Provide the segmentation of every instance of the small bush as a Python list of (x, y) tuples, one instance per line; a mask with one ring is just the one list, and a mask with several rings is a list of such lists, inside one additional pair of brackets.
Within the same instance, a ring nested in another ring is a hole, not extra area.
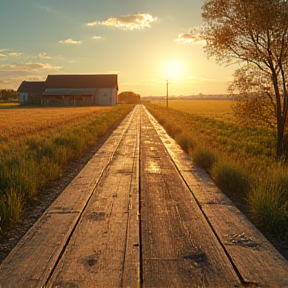
[(182, 128), (177, 125), (173, 124), (175, 125), (172, 125), (172, 127), (171, 136), (175, 139), (177, 136), (178, 135), (182, 133)]
[(22, 212), (23, 202), (24, 196), (13, 189), (11, 187), (6, 193), (5, 195), (1, 197), (0, 208), (0, 220), (1, 226), (8, 226), (19, 221), (21, 210)]
[(171, 136), (172, 136), (172, 132), (173, 126), (171, 123), (167, 122), (166, 122), (163, 127), (164, 127), (164, 128), (168, 135), (169, 134)]
[(197, 166), (201, 167), (209, 173), (210, 173), (214, 165), (218, 160), (218, 158), (216, 155), (216, 153), (209, 148), (203, 147), (199, 147), (197, 148), (191, 152), (193, 160)]
[(163, 126), (165, 125), (166, 121), (164, 118), (159, 118), (158, 121), (159, 124)]
[(281, 237), (288, 237), (288, 225), (287, 227), (288, 219), (288, 176), (287, 172), (280, 171), (279, 174), (272, 174), (265, 180), (259, 183), (253, 187), (247, 198), (248, 203), (250, 208), (251, 216), (254, 221), (258, 226), (262, 228), (267, 232), (271, 234), (277, 235)]
[(194, 149), (195, 145), (195, 141), (192, 135), (188, 133), (185, 133), (181, 132), (180, 134), (176, 135), (175, 139), (179, 146), (187, 153), (189, 153), (189, 151)]
[(212, 177), (215, 181), (219, 188), (225, 192), (238, 200), (243, 200), (247, 194), (250, 189), (251, 183), (249, 177), (246, 173), (242, 171), (241, 167), (240, 167), (235, 164), (231, 164), (223, 161), (219, 161), (213, 168), (211, 172)]

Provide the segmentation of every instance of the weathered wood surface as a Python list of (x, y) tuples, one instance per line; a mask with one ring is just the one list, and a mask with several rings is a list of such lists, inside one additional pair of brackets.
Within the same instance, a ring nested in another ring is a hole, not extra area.
[(189, 158), (174, 142), (143, 107), (139, 106), (127, 117), (87, 165), (22, 239), (0, 267), (0, 288), (59, 287), (175, 287), (288, 287), (288, 263), (266, 239), (213, 183), (203, 171), (193, 166)]
[(146, 287), (177, 287), (181, 288), (188, 287), (238, 287), (241, 283), (231, 263), (187, 187), (178, 174), (177, 170), (148, 117), (143, 112), (141, 130), (141, 164), (140, 168), (141, 180), (141, 209), (142, 253), (143, 281)]
[(95, 189), (91, 198), (79, 222), (71, 239), (52, 276), (47, 283), (47, 287), (135, 287), (139, 284), (140, 258), (139, 227), (138, 219), (139, 205), (139, 171), (138, 167), (139, 159), (139, 136), (140, 118), (138, 113), (133, 119), (110, 163)]

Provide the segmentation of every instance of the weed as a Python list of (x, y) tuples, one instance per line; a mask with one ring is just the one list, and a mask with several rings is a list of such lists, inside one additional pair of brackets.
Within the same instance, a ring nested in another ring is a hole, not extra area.
[(230, 163), (227, 161), (219, 161), (216, 166), (214, 164), (211, 174), (217, 185), (217, 186), (229, 195), (231, 195), (236, 199), (242, 201), (246, 196), (250, 189), (251, 181), (247, 173), (244, 172), (242, 168), (235, 163)]
[(195, 141), (193, 135), (190, 133), (181, 131), (181, 133), (177, 134), (175, 137), (176, 142), (178, 143), (183, 150), (187, 153), (189, 153), (189, 151), (193, 150), (195, 146)]
[(215, 151), (212, 151), (212, 149), (208, 147), (203, 146), (205, 147), (199, 145), (196, 149), (192, 150), (190, 153), (192, 156), (192, 158), (196, 165), (202, 168), (208, 172), (210, 173), (215, 164), (218, 160), (218, 156), (217, 156)]

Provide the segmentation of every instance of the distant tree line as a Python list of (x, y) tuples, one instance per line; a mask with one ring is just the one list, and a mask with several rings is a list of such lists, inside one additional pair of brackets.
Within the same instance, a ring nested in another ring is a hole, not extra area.
[(0, 100), (4, 101), (13, 100), (17, 100), (18, 98), (18, 93), (15, 91), (11, 89), (1, 89), (0, 92)]
[(130, 91), (124, 91), (126, 92), (121, 92), (118, 96), (118, 103), (125, 104), (135, 104), (140, 103), (140, 95)]

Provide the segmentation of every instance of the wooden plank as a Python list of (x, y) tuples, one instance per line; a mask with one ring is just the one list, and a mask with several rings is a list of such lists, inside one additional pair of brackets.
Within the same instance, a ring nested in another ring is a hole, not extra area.
[[(42, 287), (45, 283), (51, 272), (71, 232), (74, 227), (78, 217), (78, 213), (67, 213), (65, 214), (45, 214), (21, 240), (13, 251), (9, 255), (7, 259), (3, 263), (0, 268), (0, 288), (25, 287), (34, 288)], [(57, 234), (56, 229), (61, 232)]]
[(207, 222), (202, 212), (179, 175), (156, 132), (144, 112), (142, 116), (141, 145), (141, 221), (142, 247), (143, 287), (236, 287), (240, 285), (240, 281), (231, 263)]
[(123, 136), (126, 132), (134, 116), (135, 111), (132, 111), (118, 127), (110, 138), (104, 144), (98, 152), (83, 169), (79, 174), (47, 210), (44, 214), (22, 239), (5, 260), (0, 267), (0, 288), (35, 287), (42, 287), (47, 281), (67, 243), (83, 210), (91, 196), (105, 168), (110, 162), (115, 150), (118, 146)]
[(139, 247), (139, 224), (137, 220), (138, 205), (139, 167), (138, 169), (139, 155), (139, 118), (136, 112), (130, 127), (122, 140), (110, 163), (93, 194), (73, 235), (47, 286), (48, 287), (135, 287), (139, 284), (139, 270), (140, 264)]
[(159, 125), (155, 119), (151, 118), (161, 139), (167, 150), (175, 162), (183, 178), (189, 187), (209, 222), (235, 266), (241, 276), (243, 282), (257, 285), (260, 287), (288, 287), (288, 262), (269, 242), (257, 228), (238, 210), (230, 199), (219, 190), (209, 176), (202, 169), (195, 167), (189, 159), (189, 155), (183, 152), (173, 139), (169, 137), (163, 128)]
[(259, 287), (275, 288), (276, 287), (288, 287), (288, 267), (287, 262), (267, 240), (235, 206), (216, 204), (214, 205), (208, 204), (203, 206), (203, 210), (208, 217), (210, 222), (217, 233), (217, 234), (238, 270), (245, 283), (255, 283)]
[(140, 288), (140, 244), (141, 246), (140, 237), (140, 227), (139, 194), (139, 180), (140, 142), (140, 111), (139, 109), (136, 120), (136, 124), (134, 128), (135, 138), (131, 141), (135, 141), (135, 145), (133, 148), (135, 149), (133, 163), (133, 171), (131, 179), (131, 183), (129, 197), (129, 210), (128, 219), (126, 247), (124, 267), (123, 276), (123, 287)]

